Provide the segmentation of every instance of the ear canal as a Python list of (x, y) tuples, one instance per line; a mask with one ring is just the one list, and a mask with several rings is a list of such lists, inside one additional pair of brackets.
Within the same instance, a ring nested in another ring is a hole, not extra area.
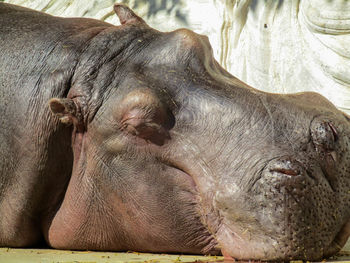
[(73, 123), (73, 118), (76, 118), (77, 109), (75, 104), (72, 99), (58, 98), (54, 98), (49, 101), (49, 105), (50, 109), (53, 113), (59, 117), (61, 122), (69, 124)]
[(73, 114), (73, 116), (76, 112), (76, 107), (73, 101), (74, 100), (62, 98), (54, 98), (49, 101), (49, 105), (51, 110), (54, 114), (63, 114), (61, 115), (69, 114)]
[(144, 20), (138, 16), (127, 6), (123, 4), (115, 4), (114, 6), (114, 10), (117, 15), (119, 19), (121, 24), (145, 24)]

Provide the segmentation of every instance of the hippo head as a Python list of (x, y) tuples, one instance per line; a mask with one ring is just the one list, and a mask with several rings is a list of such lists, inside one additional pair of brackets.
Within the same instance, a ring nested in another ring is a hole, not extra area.
[(64, 122), (73, 124), (72, 146), (74, 159), (72, 175), (62, 204), (52, 219), (46, 239), (51, 246), (59, 248), (105, 250), (132, 250), (150, 252), (161, 252), (223, 254), (236, 259), (276, 260), (302, 259), (314, 260), (333, 255), (345, 244), (350, 232), (350, 119), (319, 94), (309, 92), (285, 95), (267, 93), (253, 89), (226, 72), (215, 60), (207, 37), (185, 29), (164, 33), (153, 29), (124, 5), (116, 5), (115, 10), (121, 21), (122, 26), (108, 26), (88, 43), (74, 72), (67, 98), (55, 98), (50, 101), (50, 109)]

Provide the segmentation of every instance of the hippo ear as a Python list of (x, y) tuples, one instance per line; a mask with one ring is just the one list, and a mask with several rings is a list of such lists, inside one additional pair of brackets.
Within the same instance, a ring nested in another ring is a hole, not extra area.
[(77, 120), (77, 107), (73, 101), (74, 100), (62, 98), (54, 98), (49, 101), (49, 105), (50, 109), (56, 116), (60, 118), (60, 121), (67, 124), (71, 124), (76, 122)]
[(114, 6), (114, 10), (117, 15), (119, 19), (121, 24), (146, 24), (143, 19), (136, 15), (130, 8), (123, 4), (115, 4)]

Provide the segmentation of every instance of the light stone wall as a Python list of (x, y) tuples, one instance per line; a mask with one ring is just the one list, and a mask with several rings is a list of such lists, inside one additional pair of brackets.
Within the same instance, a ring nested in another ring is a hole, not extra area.
[(200, 34), (208, 35), (214, 51), (214, 55), (221, 64), (231, 73), (255, 88), (271, 92), (288, 93), (302, 91), (315, 91), (321, 93), (333, 102), (337, 107), (350, 114), (350, 1), (344, 0), (169, 0), (124, 0), (120, 1), (110, 0), (5, 0), (5, 2), (17, 4), (46, 12), (54, 15), (70, 17), (91, 17), (104, 20), (113, 24), (120, 24), (112, 8), (114, 2), (122, 2), (127, 4), (132, 8), (151, 26), (162, 31), (170, 31), (180, 27), (185, 27), (191, 29)]
[(288, 93), (302, 91), (316, 91), (329, 99), (339, 108), (350, 114), (350, 1), (342, 0), (307, 0), (303, 1), (293, 0), (286, 1), (280, 0), (240, 1), (227, 1), (233, 5), (225, 7), (224, 17), (229, 25), (226, 31), (222, 32), (222, 49), (226, 52), (222, 63), (229, 71), (242, 80), (254, 87), (266, 91)]

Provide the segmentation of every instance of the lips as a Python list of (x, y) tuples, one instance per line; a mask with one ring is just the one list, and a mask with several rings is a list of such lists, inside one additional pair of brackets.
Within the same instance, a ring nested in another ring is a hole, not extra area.
[(241, 231), (236, 227), (233, 232), (232, 226), (229, 227), (225, 225), (222, 225), (217, 233), (217, 239), (221, 247), (222, 254), (226, 260), (254, 260), (277, 260), (282, 258), (280, 253), (278, 253), (278, 249), (276, 248), (277, 242), (268, 236), (261, 236), (251, 232), (247, 231)]

